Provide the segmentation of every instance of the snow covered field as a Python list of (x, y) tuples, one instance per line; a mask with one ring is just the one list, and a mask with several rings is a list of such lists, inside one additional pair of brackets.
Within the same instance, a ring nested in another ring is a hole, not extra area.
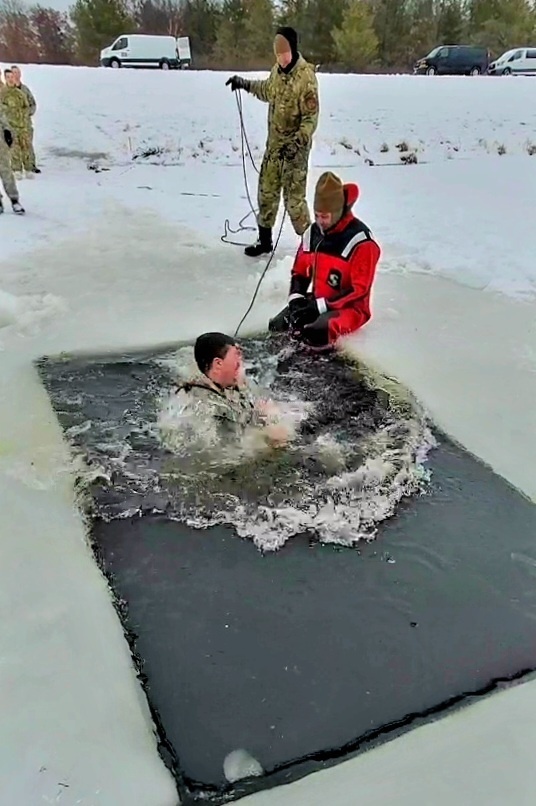
[[(235, 330), (264, 264), (247, 262), (238, 248), (220, 243), (225, 217), (234, 225), (248, 212), (242, 181), (237, 107), (221, 73), (145, 73), (67, 68), (27, 67), (24, 78), (37, 95), (36, 148), (44, 174), (19, 185), (27, 217), (2, 216), (0, 227), (0, 505), (2, 513), (0, 689), (4, 695), (0, 803), (165, 806), (177, 802), (174, 785), (157, 756), (150, 720), (107, 589), (85, 545), (83, 527), (74, 505), (66, 450), (57, 422), (30, 362), (43, 354), (144, 346), (191, 338), (207, 327)], [(536, 176), (534, 82), (528, 79), (321, 76), (322, 118), (313, 157), (310, 188), (325, 165), (362, 186), (358, 213), (373, 228), (385, 251), (374, 298), (374, 319), (364, 332), (351, 339), (348, 348), (411, 387), (441, 426), (536, 501), (536, 315), (536, 231), (533, 221)], [(505, 761), (504, 724), (535, 705), (534, 683), (517, 688), (336, 769), (284, 790), (250, 798), (253, 803), (314, 803), (327, 779), (323, 802), (356, 803), (349, 776), (357, 769), (364, 803), (501, 803), (519, 778), (523, 786), (507, 802), (528, 805), (536, 774), (511, 742), (511, 764), (500, 766), (501, 784), (486, 791), (479, 785), (495, 751)], [(285, 226), (278, 253), (243, 333), (260, 328), (284, 302), (295, 235)], [(243, 105), (254, 154), (262, 152), (266, 108), (249, 97)], [(536, 740), (531, 722), (517, 723), (518, 749)], [(459, 757), (469, 761), (457, 791)], [(405, 166), (402, 159), (414, 152), (418, 163)], [(383, 789), (373, 789), (380, 763)], [(430, 773), (441, 765), (441, 781)], [(108, 170), (90, 172), (88, 163)]]

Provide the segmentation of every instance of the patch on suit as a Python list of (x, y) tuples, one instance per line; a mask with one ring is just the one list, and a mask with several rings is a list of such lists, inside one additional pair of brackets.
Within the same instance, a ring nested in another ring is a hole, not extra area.
[(341, 273), (333, 268), (329, 273), (327, 280), (327, 284), (334, 289), (340, 289), (341, 279)]
[(316, 112), (318, 109), (318, 98), (315, 92), (309, 92), (305, 97), (304, 101), (306, 109), (311, 112)]

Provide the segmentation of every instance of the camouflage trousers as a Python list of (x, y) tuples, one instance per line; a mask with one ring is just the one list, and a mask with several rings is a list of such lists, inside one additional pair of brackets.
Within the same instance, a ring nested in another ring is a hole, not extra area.
[(11, 157), (10, 150), (2, 139), (0, 142), (0, 176), (5, 192), (11, 201), (18, 201), (19, 197), (18, 191), (11, 163)]
[(258, 224), (263, 227), (272, 228), (275, 224), (282, 192), (284, 205), (297, 235), (301, 236), (310, 225), (311, 220), (306, 198), (307, 177), (310, 147), (303, 149), (291, 160), (282, 159), (279, 153), (281, 145), (277, 147), (269, 145), (264, 153), (260, 171), (258, 190)]
[(34, 131), (33, 125), (28, 129), (29, 141), (29, 154), (31, 165), (31, 170), (35, 169), (37, 164), (36, 162), (36, 158), (33, 141), (34, 139)]
[(11, 164), (13, 172), (19, 172), (23, 170), (28, 172), (32, 172), (35, 166), (34, 162), (32, 142), (32, 133), (31, 129), (18, 129), (13, 131), (14, 139), (11, 151)]

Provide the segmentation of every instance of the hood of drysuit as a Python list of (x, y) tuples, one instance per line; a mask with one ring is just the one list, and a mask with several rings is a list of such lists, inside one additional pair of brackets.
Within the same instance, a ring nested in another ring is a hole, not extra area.
[(344, 229), (348, 223), (354, 216), (352, 210), (358, 199), (360, 194), (359, 187), (356, 183), (345, 183), (343, 187), (345, 198), (345, 206), (341, 217), (328, 231), (332, 233), (338, 232)]

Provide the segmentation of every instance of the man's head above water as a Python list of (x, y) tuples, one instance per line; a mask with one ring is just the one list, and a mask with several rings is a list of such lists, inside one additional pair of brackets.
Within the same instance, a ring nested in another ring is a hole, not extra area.
[(199, 370), (213, 382), (224, 388), (236, 385), (240, 380), (243, 370), (243, 363), (242, 352), (234, 339), (226, 334), (215, 332), (208, 332), (198, 337), (194, 347), (194, 355)]

